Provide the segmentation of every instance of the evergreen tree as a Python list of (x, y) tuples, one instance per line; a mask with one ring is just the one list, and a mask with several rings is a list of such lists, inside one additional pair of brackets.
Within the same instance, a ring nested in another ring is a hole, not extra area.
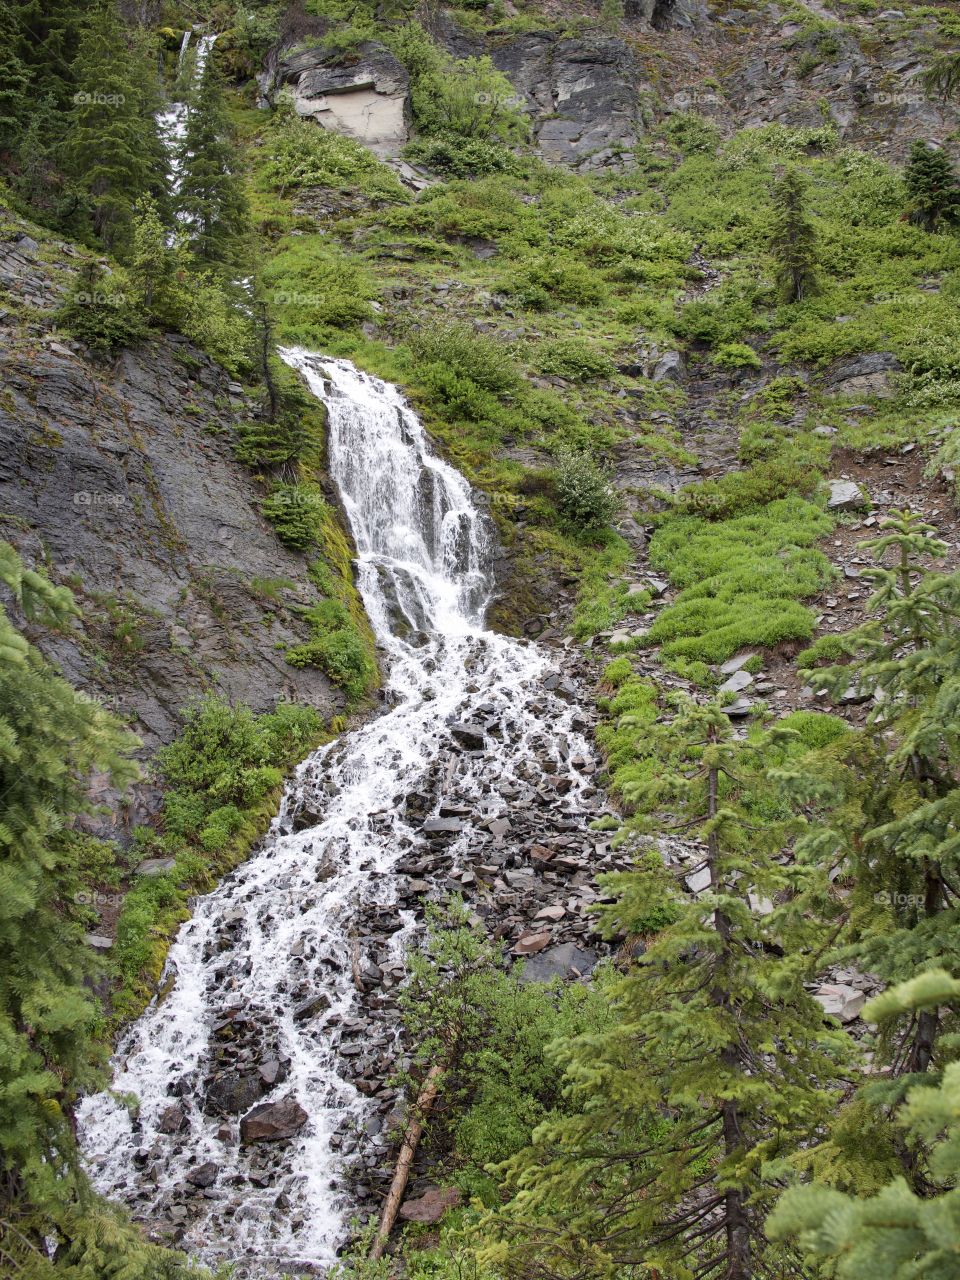
[(23, 124), (30, 114), (30, 101), (28, 91), (32, 79), (30, 70), (23, 58), (23, 33), (20, 25), (18, 8), (12, 4), (0, 8), (0, 160), (9, 158), (18, 151)]
[(649, 948), (613, 989), (613, 1029), (575, 1041), (560, 1052), (580, 1114), (540, 1125), (531, 1147), (507, 1165), (515, 1199), (483, 1225), (495, 1240), (481, 1255), (507, 1276), (603, 1275), (641, 1265), (654, 1273), (739, 1280), (784, 1274), (763, 1235), (764, 1166), (786, 1155), (823, 1124), (835, 1098), (832, 1086), (849, 1052), (846, 1035), (824, 1028), (822, 1010), (803, 989), (805, 923), (771, 906), (791, 885), (791, 870), (778, 858), (790, 819), (786, 811), (753, 821), (769, 790), (762, 776), (762, 760), (783, 730), (738, 739), (721, 708), (686, 703), (671, 722), (654, 728), (656, 764), (624, 792), (642, 810), (646, 830), (695, 836), (703, 863), (684, 867), (698, 892), (692, 895), (666, 875), (659, 854), (651, 852), (641, 870), (607, 879), (618, 900), (605, 914), (616, 931), (634, 939), (662, 926)]
[[(810, 1265), (837, 1280), (910, 1280), (921, 1276), (929, 1280), (956, 1280), (960, 1248), (960, 1062), (948, 1064), (938, 1085), (913, 1086), (895, 1119), (905, 1133), (907, 1145), (928, 1147), (931, 1185), (922, 1197), (900, 1177), (869, 1198), (857, 1198), (818, 1184), (788, 1189), (767, 1223), (772, 1239), (796, 1242)], [(960, 984), (941, 970), (887, 993), (864, 1008), (865, 1018), (882, 1017), (884, 1002), (892, 1001), (903, 1007), (925, 1007), (931, 999), (957, 1001)]]
[[(960, 974), (960, 788), (955, 784), (960, 757), (960, 575), (923, 571), (924, 563), (940, 560), (946, 549), (930, 526), (904, 512), (894, 512), (881, 525), (880, 536), (861, 545), (876, 556), (878, 565), (862, 574), (875, 589), (865, 608), (870, 620), (841, 639), (848, 661), (803, 672), (812, 685), (839, 698), (849, 690), (872, 699), (866, 727), (873, 738), (870, 798), (864, 809), (873, 821), (860, 825), (859, 816), (846, 834), (829, 821), (816, 830), (808, 847), (818, 846), (856, 887), (852, 950), (859, 963), (890, 983), (902, 982), (924, 968), (947, 968)], [(940, 1015), (935, 1006), (892, 1024), (888, 1060), (896, 1076), (928, 1071), (934, 1062)], [(843, 814), (837, 794), (827, 788), (823, 807)], [(815, 787), (809, 778), (798, 785), (809, 793)], [(862, 772), (863, 758), (851, 766)]]
[(108, 5), (93, 13), (84, 31), (73, 69), (77, 86), (63, 152), (69, 174), (88, 202), (93, 231), (105, 248), (122, 255), (129, 245), (135, 203), (144, 193), (166, 199), (166, 159), (156, 120), (159, 98), (155, 63), (142, 36), (126, 31), (112, 7)]
[(236, 264), (241, 258), (241, 243), (247, 227), (247, 207), (242, 184), (240, 163), (226, 106), (222, 81), (211, 57), (207, 62), (198, 88), (189, 109), (185, 134), (179, 150), (179, 206), (187, 226), (189, 245), (195, 257), (203, 264)]
[(943, 151), (918, 140), (913, 144), (904, 176), (906, 187), (911, 201), (907, 214), (909, 221), (927, 231), (937, 231), (943, 226), (951, 226), (960, 222), (960, 185), (949, 158)]
[(939, 55), (923, 74), (922, 81), (928, 92), (947, 99), (960, 93), (960, 53), (953, 52)]
[(805, 186), (798, 171), (788, 168), (774, 189), (774, 223), (769, 242), (769, 249), (775, 259), (778, 289), (782, 298), (791, 303), (800, 301), (816, 292), (816, 233), (805, 209)]
[[(97, 973), (95, 954), (84, 941), (82, 844), (69, 839), (68, 827), (88, 806), (84, 784), (93, 770), (104, 772), (119, 786), (135, 775), (128, 753), (135, 742), (99, 705), (70, 687), (13, 626), (6, 612), (0, 608), (0, 961), (0, 1233), (5, 1261), (34, 1254), (33, 1241), (59, 1231), (58, 1222), (75, 1211), (84, 1186), (73, 1159), (70, 1108), (79, 1090), (97, 1082), (105, 1048), (98, 1030), (99, 1014), (86, 982)], [(63, 625), (76, 611), (69, 592), (23, 566), (10, 544), (0, 544), (0, 578), (18, 607), (33, 624)]]

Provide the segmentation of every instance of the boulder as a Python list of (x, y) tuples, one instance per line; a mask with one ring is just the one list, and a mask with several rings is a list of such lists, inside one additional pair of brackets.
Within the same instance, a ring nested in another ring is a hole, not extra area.
[(531, 955), (541, 951), (548, 946), (552, 935), (547, 931), (542, 932), (523, 934), (513, 947), (513, 954), (520, 956)]
[(448, 1210), (459, 1205), (462, 1199), (460, 1190), (455, 1187), (442, 1188), (438, 1187), (429, 1187), (421, 1196), (404, 1201), (399, 1210), (399, 1216), (402, 1220), (429, 1225), (437, 1223)]
[(843, 511), (865, 509), (868, 504), (858, 484), (854, 481), (839, 479), (828, 480), (829, 495), (827, 505), (829, 510), (838, 511)]
[(187, 1124), (186, 1115), (181, 1107), (175, 1104), (167, 1107), (162, 1113), (157, 1124), (158, 1132), (169, 1135), (175, 1134), (183, 1130)]
[(826, 1015), (836, 1018), (844, 1024), (852, 1022), (859, 1016), (866, 1002), (866, 995), (852, 986), (838, 983), (836, 984), (823, 984), (813, 994), (815, 1000), (820, 1003)]
[(309, 1118), (308, 1114), (292, 1095), (275, 1103), (266, 1103), (256, 1107), (243, 1117), (240, 1123), (241, 1141), (244, 1145), (258, 1142), (284, 1140), (292, 1137), (305, 1125)]
[(274, 77), (274, 87), (287, 86), (292, 93), (294, 109), (301, 117), (313, 119), (323, 127), (356, 139), (382, 157), (395, 156), (408, 139), (407, 102), (409, 79), (404, 66), (382, 45), (365, 42), (347, 63), (336, 54), (317, 46), (292, 53), (281, 61)]
[(558, 977), (565, 979), (574, 975), (587, 975), (592, 972), (597, 962), (597, 952), (579, 947), (574, 942), (566, 942), (531, 956), (525, 961), (519, 977), (522, 983), (549, 982)]
[(246, 1111), (263, 1095), (263, 1083), (256, 1075), (228, 1074), (214, 1079), (206, 1090), (206, 1103), (209, 1108), (217, 1112), (232, 1114), (239, 1114)]
[(683, 377), (685, 369), (683, 358), (678, 351), (668, 351), (656, 361), (652, 374), (652, 381), (657, 382), (665, 380), (678, 381)]
[(895, 394), (890, 375), (903, 370), (899, 360), (891, 353), (867, 353), (837, 362), (827, 373), (824, 380), (828, 390), (834, 394), (886, 398)]
[(212, 1186), (219, 1174), (219, 1166), (213, 1161), (204, 1163), (187, 1173), (186, 1181), (195, 1187), (202, 1189)]

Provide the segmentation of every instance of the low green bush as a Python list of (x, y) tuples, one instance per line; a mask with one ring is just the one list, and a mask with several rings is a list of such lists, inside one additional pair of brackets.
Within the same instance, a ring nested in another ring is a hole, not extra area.
[(564, 521), (575, 531), (589, 533), (602, 528), (610, 522), (619, 509), (619, 500), (608, 473), (600, 467), (587, 451), (568, 450), (559, 455), (555, 476), (555, 488), (557, 507)]
[(293, 483), (275, 482), (261, 506), (262, 515), (273, 525), (279, 538), (284, 545), (296, 550), (304, 550), (320, 541), (322, 534), (327, 505), (318, 488), (311, 483)]
[(571, 336), (540, 344), (537, 349), (537, 357), (540, 369), (545, 373), (579, 383), (616, 377), (617, 369), (612, 359), (586, 339)]

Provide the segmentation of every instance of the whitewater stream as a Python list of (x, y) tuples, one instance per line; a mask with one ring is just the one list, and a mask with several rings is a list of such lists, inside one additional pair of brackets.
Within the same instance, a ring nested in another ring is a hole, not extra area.
[[(420, 423), (397, 389), (343, 361), (289, 348), (281, 353), (329, 410), (329, 465), (357, 546), (357, 582), (383, 655), (387, 683), (383, 713), (313, 754), (296, 771), (269, 834), (247, 862), (196, 904), (170, 951), (159, 995), (117, 1046), (111, 1091), (85, 1100), (79, 1117), (83, 1150), (97, 1188), (129, 1205), (136, 1216), (201, 1260), (237, 1262), (237, 1276), (278, 1275), (282, 1270), (324, 1274), (347, 1236), (358, 1176), (390, 1166), (392, 1150), (376, 1121), (378, 1098), (396, 1048), (396, 1021), (388, 1016), (406, 952), (421, 928), (397, 867), (429, 846), (430, 820), (451, 827), (442, 851), (445, 872), (468, 866), (472, 847), (490, 841), (497, 820), (524, 821), (521, 809), (549, 774), (551, 820), (559, 831), (581, 828), (597, 802), (591, 754), (573, 701), (553, 694), (558, 677), (547, 649), (484, 629), (492, 590), (493, 529), (461, 474), (434, 455)], [(243, 1141), (243, 1122), (253, 1109), (277, 1103), (292, 1133), (273, 1141)], [(379, 1081), (362, 1089), (352, 1067), (360, 1053), (374, 1056)], [(118, 1095), (136, 1096), (135, 1119)], [(430, 887), (441, 898), (449, 885), (443, 878)], [(361, 987), (375, 992), (364, 1008)]]

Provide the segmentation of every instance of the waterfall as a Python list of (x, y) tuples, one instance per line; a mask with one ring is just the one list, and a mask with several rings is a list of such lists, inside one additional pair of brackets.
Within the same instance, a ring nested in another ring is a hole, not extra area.
[[(175, 193), (179, 190), (180, 178), (177, 150), (185, 135), (189, 108), (187, 102), (174, 102), (156, 117), (161, 137), (168, 154), (171, 189)], [(217, 34), (201, 36), (198, 41), (192, 83), (199, 84), (212, 48), (218, 38)], [(192, 33), (188, 30), (184, 34), (178, 57), (178, 79), (182, 71)]]
[[(330, 468), (356, 543), (358, 585), (388, 668), (387, 711), (312, 754), (297, 770), (268, 836), (245, 864), (199, 902), (169, 952), (160, 994), (123, 1037), (114, 1059), (112, 1090), (83, 1101), (79, 1118), (82, 1146), (95, 1185), (149, 1224), (173, 1231), (182, 1248), (206, 1262), (235, 1261), (238, 1277), (324, 1270), (334, 1262), (364, 1184), (389, 1162), (391, 1147), (379, 1127), (383, 1101), (370, 1095), (385, 1086), (397, 1049), (395, 994), (419, 926), (400, 868), (426, 850), (425, 821), (453, 811), (461, 828), (445, 847), (435, 895), (443, 896), (493, 822), (517, 814), (549, 772), (555, 792), (536, 820), (570, 832), (596, 804), (590, 749), (579, 731), (577, 711), (550, 689), (558, 681), (546, 650), (484, 629), (484, 615), (491, 596), (492, 528), (461, 474), (433, 454), (421, 425), (397, 388), (359, 371), (348, 362), (289, 348), (280, 353), (328, 409)], [(239, 1122), (251, 1107), (276, 1101), (294, 1109), (295, 1131), (286, 1142), (240, 1142)], [(483, 726), (484, 749), (462, 749), (453, 731), (465, 723)], [(364, 1055), (373, 1065), (373, 1087), (350, 1070)], [(360, 965), (374, 995), (365, 1008), (354, 978)], [(117, 1098), (132, 1094), (139, 1100), (134, 1119)]]

